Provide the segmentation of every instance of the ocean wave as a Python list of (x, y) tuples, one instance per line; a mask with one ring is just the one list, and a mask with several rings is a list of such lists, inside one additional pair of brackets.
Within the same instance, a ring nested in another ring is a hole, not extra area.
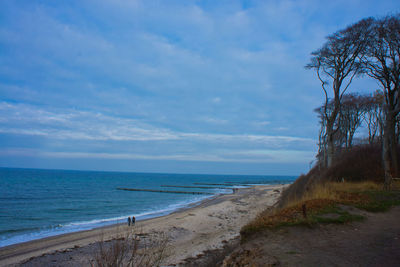
[[(183, 208), (211, 197), (213, 196), (200, 196), (190, 200), (184, 201), (179, 203), (171, 204), (166, 207), (159, 207), (145, 212), (128, 214), (110, 218), (92, 219), (94, 220), (72, 222), (63, 224), (58, 224), (41, 229), (33, 228), (28, 228), (11, 231), (5, 231), (0, 233), (0, 247), (21, 243), (43, 238), (64, 234), (93, 229), (114, 224), (125, 223), (128, 217), (136, 216), (135, 217), (137, 221), (166, 215)], [(21, 234), (12, 235), (19, 232)]]

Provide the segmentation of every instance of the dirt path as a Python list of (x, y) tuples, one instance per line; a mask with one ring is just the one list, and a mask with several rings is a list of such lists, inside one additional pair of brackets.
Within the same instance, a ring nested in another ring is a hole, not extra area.
[(273, 231), (267, 231), (243, 245), (232, 253), (225, 266), (386, 266), (400, 266), (400, 207), (394, 207), (387, 213), (370, 213), (353, 209), (353, 213), (365, 215), (366, 220), (345, 225), (323, 225), (315, 228), (301, 227), (288, 227)]

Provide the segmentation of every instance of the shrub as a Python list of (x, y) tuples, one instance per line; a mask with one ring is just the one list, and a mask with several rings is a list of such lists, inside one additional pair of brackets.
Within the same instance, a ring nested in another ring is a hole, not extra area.
[(124, 233), (119, 232), (111, 241), (103, 241), (98, 242), (98, 249), (94, 254), (91, 264), (92, 267), (121, 267), (125, 266), (134, 267), (147, 267), (160, 266), (163, 259), (165, 259), (167, 255), (168, 241), (168, 237), (163, 233), (161, 233), (150, 235), (143, 234), (128, 230)]
[(351, 182), (372, 181), (376, 183), (382, 183), (384, 179), (384, 174), (381, 157), (381, 147), (378, 145), (359, 145), (347, 150), (343, 151), (337, 156), (336, 160), (329, 169), (321, 168), (318, 164), (311, 169), (308, 174), (302, 175), (291, 185), (283, 192), (277, 205), (279, 207), (283, 207), (290, 203), (302, 198), (307, 194), (309, 194), (310, 190), (316, 186), (329, 182), (339, 182), (344, 181)]

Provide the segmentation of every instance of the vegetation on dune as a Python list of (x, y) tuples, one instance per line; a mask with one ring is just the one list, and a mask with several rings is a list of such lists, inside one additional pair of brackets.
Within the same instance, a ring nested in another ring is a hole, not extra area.
[(90, 260), (90, 266), (95, 267), (146, 267), (161, 266), (163, 260), (167, 257), (169, 248), (168, 245), (168, 236), (164, 233), (156, 233), (151, 235), (138, 232), (134, 229), (130, 229), (126, 230), (118, 229), (116, 234), (113, 239), (106, 241), (103, 240), (98, 243), (98, 249), (94, 251), (93, 257)]
[(318, 164), (305, 175), (301, 175), (295, 182), (282, 193), (280, 200), (277, 206), (281, 208), (296, 200), (301, 199), (315, 187), (328, 182), (339, 182), (341, 186), (344, 186), (343, 181), (354, 183), (358, 182), (364, 185), (372, 182), (383, 187), (384, 176), (384, 172), (381, 161), (381, 148), (375, 144), (373, 145), (361, 145), (355, 146), (350, 149), (343, 151), (340, 156), (330, 168), (321, 168)]
[(345, 223), (364, 219), (362, 215), (350, 213), (345, 207), (354, 207), (371, 212), (380, 212), (385, 211), (395, 205), (400, 205), (400, 185), (395, 183), (395, 190), (388, 192), (383, 190), (383, 185), (368, 180), (367, 182), (329, 182), (318, 184), (298, 198), (293, 198), (282, 207), (271, 210), (266, 210), (257, 216), (258, 217), (242, 228), (241, 233), (242, 239), (245, 239), (252, 234), (267, 229), (272, 229), (283, 226), (288, 226), (303, 225), (312, 226), (316, 224), (331, 223)]

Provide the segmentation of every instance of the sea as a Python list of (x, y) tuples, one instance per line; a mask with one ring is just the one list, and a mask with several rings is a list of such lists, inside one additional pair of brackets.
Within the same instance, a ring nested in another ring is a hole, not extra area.
[[(135, 216), (137, 220), (141, 220), (166, 215), (179, 209), (184, 208), (219, 194), (231, 194), (233, 187), (244, 187), (256, 184), (271, 184), (290, 183), (295, 180), (296, 176), (219, 175), (176, 174), (87, 171), (5, 168), (0, 168), (0, 247), (57, 235), (96, 228), (119, 223), (126, 223), (129, 216)], [(129, 191), (119, 190), (116, 188), (128, 188), (206, 193), (210, 194), (193, 194)], [(195, 186), (212, 188), (185, 188), (180, 186)], [(164, 187), (165, 185), (179, 186), (181, 187)]]

